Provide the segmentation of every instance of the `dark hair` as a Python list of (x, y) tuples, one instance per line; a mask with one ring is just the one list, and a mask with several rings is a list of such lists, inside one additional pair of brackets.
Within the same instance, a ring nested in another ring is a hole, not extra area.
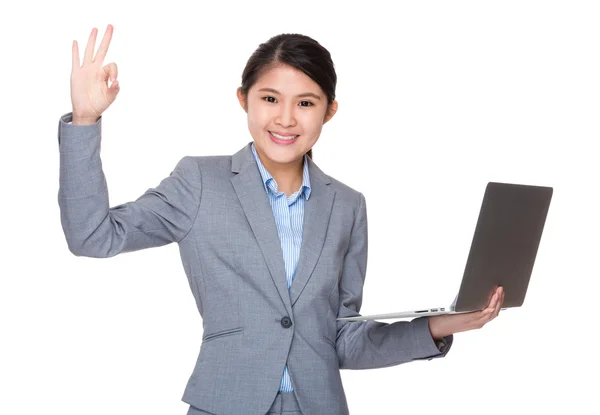
[[(328, 104), (328, 109), (335, 99), (335, 90), (337, 78), (333, 62), (329, 52), (315, 40), (307, 36), (299, 34), (279, 34), (269, 39), (266, 43), (262, 43), (250, 57), (243, 72), (241, 90), (242, 94), (247, 97), (249, 90), (265, 71), (279, 64), (287, 64), (301, 71), (318, 84), (327, 96)], [(312, 148), (306, 154), (312, 158)]]

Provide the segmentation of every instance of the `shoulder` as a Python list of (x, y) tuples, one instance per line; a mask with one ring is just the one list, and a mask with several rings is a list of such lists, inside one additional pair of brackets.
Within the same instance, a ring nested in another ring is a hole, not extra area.
[(336, 192), (336, 203), (342, 203), (348, 206), (353, 206), (357, 210), (363, 205), (365, 204), (365, 198), (362, 192), (329, 175), (326, 175), (330, 182), (329, 187)]
[(202, 170), (218, 169), (231, 169), (231, 164), (232, 156), (230, 155), (199, 156), (187, 155), (182, 158), (180, 162), (193, 165)]
[(311, 185), (313, 181), (323, 183), (332, 191), (335, 192), (336, 203), (340, 202), (344, 202), (349, 206), (357, 205), (364, 197), (362, 193), (358, 190), (324, 172), (312, 159), (308, 158), (310, 175)]
[(232, 157), (231, 155), (201, 156), (186, 155), (179, 161), (178, 166), (182, 166), (187, 172), (195, 172), (203, 177), (219, 176), (224, 177), (224, 173), (231, 172), (231, 163)]

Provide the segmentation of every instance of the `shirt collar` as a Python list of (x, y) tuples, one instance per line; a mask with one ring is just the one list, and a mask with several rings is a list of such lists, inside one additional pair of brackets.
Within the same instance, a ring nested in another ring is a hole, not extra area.
[[(276, 188), (277, 185), (274, 179), (264, 166), (260, 160), (255, 148), (254, 143), (252, 143), (251, 146), (252, 151), (260, 172), (264, 188), (267, 193), (269, 190), (269, 184), (272, 180)], [(307, 156), (305, 153), (304, 157), (303, 168), (303, 180), (301, 188), (301, 194), (305, 194), (304, 195), (307, 201), (310, 196), (311, 191), (310, 182), (310, 178), (308, 166)]]

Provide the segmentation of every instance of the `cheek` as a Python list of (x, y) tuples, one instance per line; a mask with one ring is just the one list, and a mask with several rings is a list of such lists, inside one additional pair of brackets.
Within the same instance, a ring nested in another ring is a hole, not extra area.
[(270, 116), (267, 110), (260, 111), (248, 111), (248, 121), (252, 128), (257, 130), (262, 129), (266, 129), (269, 124)]
[(305, 134), (314, 135), (318, 135), (320, 132), (323, 126), (321, 118), (313, 116), (311, 116), (302, 121), (303, 130)]
[(312, 131), (320, 130), (322, 128), (324, 119), (325, 118), (325, 114), (322, 108), (320, 108), (312, 111), (308, 111), (302, 112), (298, 114), (298, 120), (302, 120), (304, 126)]

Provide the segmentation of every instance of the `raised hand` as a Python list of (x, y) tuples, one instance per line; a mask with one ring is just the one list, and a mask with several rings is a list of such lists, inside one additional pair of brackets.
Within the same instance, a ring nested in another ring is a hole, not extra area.
[[(95, 57), (93, 57), (96, 40), (97, 29), (93, 28), (88, 40), (82, 64), (80, 60), (77, 40), (73, 40), (72, 53), (72, 69), (70, 81), (73, 112), (73, 124), (94, 124), (102, 114), (114, 101), (120, 89), (117, 79), (118, 72), (116, 63), (112, 63), (102, 66), (112, 37), (113, 26), (109, 24)], [(111, 87), (107, 86), (109, 77), (111, 81)]]

